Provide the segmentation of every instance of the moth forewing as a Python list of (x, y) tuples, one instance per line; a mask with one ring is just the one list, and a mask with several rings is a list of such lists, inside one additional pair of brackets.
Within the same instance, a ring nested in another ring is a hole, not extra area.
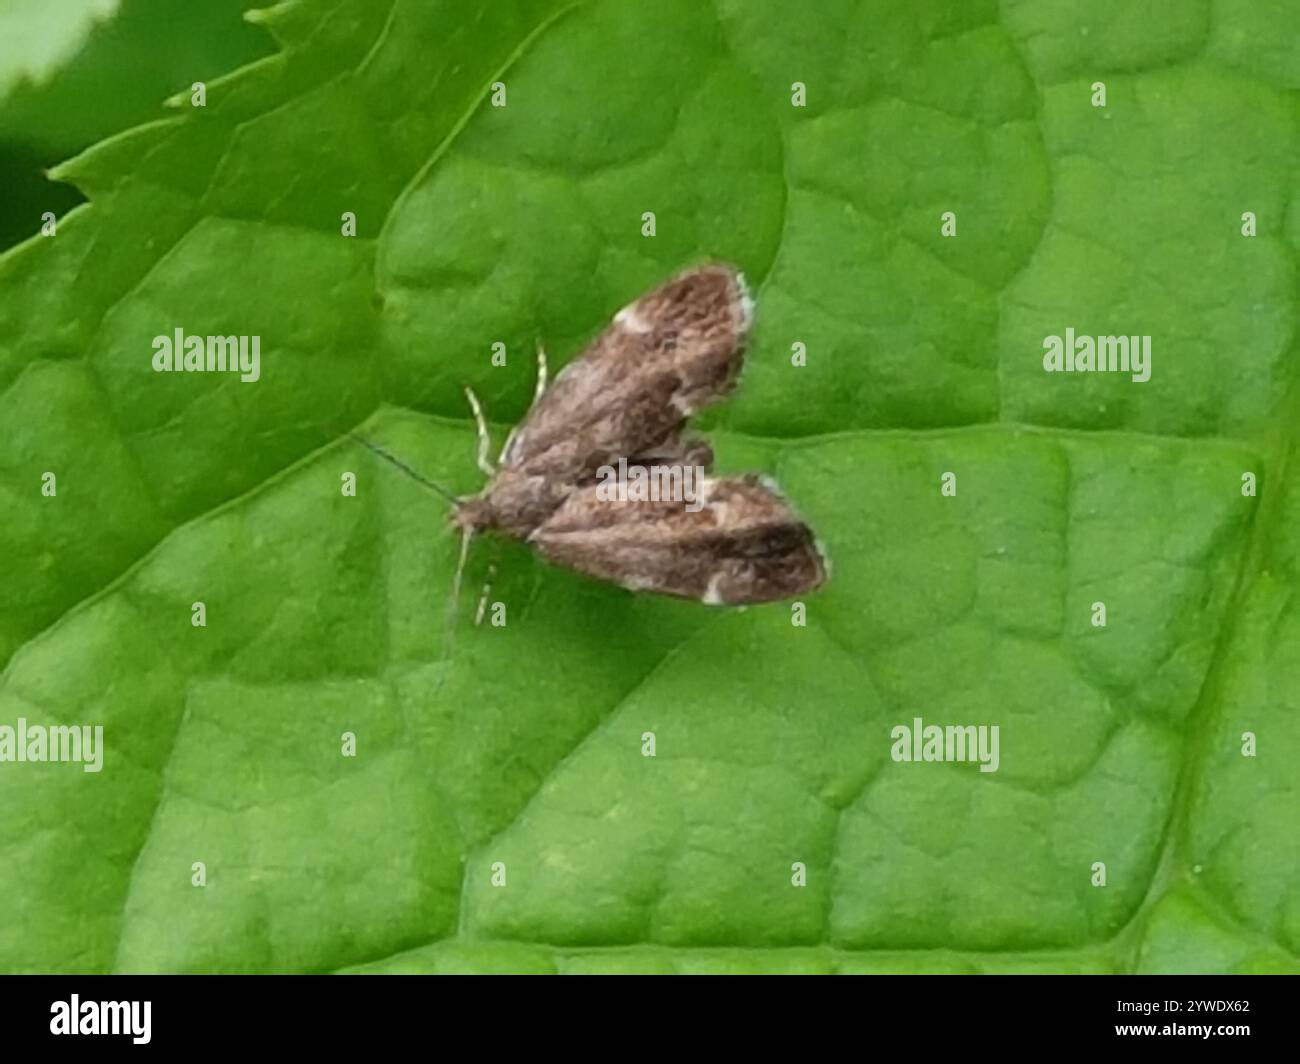
[(724, 397), (736, 380), (742, 363), (744, 341), (752, 318), (752, 303), (741, 274), (731, 266), (717, 264), (686, 271), (622, 309), (581, 355), (564, 368), (519, 425), (504, 455), (503, 466), (578, 482), (604, 463), (655, 448), (680, 431), (686, 416)]
[(679, 501), (610, 502), (599, 499), (594, 488), (577, 489), (548, 521), (535, 530), (529, 541), (540, 554), (552, 562), (636, 591), (648, 591), (695, 599), (709, 605), (748, 605), (781, 600), (812, 591), (825, 581), (826, 564), (812, 533), (777, 493), (753, 476), (705, 479), (702, 487), (703, 507), (693, 512)]

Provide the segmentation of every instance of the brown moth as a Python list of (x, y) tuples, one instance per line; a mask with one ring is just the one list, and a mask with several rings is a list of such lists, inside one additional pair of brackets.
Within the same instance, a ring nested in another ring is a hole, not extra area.
[(630, 589), (692, 598), (708, 604), (741, 605), (773, 601), (812, 591), (826, 580), (827, 566), (812, 533), (767, 480), (754, 476), (700, 477), (693, 499), (608, 499), (597, 482), (601, 471), (623, 460), (624, 467), (712, 468), (713, 454), (706, 441), (683, 435), (687, 417), (726, 396), (736, 383), (754, 307), (740, 272), (725, 264), (713, 264), (683, 272), (621, 310), (593, 343), (546, 387), (544, 356), (539, 352), (538, 388), (532, 407), (507, 441), (496, 469), (486, 463), (487, 432), (477, 400), (468, 392), (480, 431), (479, 463), (490, 479), (480, 493), (457, 500), (450, 519), (463, 535), (462, 557), (472, 535), (495, 530), (527, 544), (551, 562)]

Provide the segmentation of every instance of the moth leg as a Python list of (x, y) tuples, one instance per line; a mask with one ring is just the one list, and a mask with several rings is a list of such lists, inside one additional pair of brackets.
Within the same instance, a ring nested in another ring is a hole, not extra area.
[(538, 368), (533, 405), (539, 400), (544, 392), (548, 381), (548, 372), (547, 357), (542, 342), (537, 340), (537, 352)]
[(471, 541), (474, 534), (473, 530), (466, 528), (462, 533), (458, 558), (453, 580), (451, 600), (448, 618), (448, 632), (453, 631), (458, 609), (463, 577)]
[(488, 578), (484, 585), (483, 590), (476, 611), (475, 619), (474, 623), (476, 627), (481, 625), (485, 612), (488, 599), (491, 591), (492, 581), (495, 576), (495, 566), (489, 567)]
[[(548, 381), (548, 366), (545, 351), (539, 339), (537, 343), (537, 352), (538, 366), (535, 390), (530, 409), (540, 400), (546, 388)], [(503, 463), (518, 430), (519, 426), (517, 424), (508, 435), (498, 458), (498, 464)]]
[[(449, 604), (444, 635), (443, 663), (448, 666), (452, 662), (455, 642), (455, 638), (462, 581), (471, 541), (474, 535), (473, 530), (468, 528), (462, 531), (458, 560), (453, 579), (451, 598)], [(444, 672), (434, 692), (435, 697), (441, 690), (448, 675)]]
[(490, 446), (490, 438), (480, 403), (473, 391), (467, 385), (465, 393), (476, 423), (478, 439), (476, 462), (481, 471), (489, 478), (493, 477), (496, 471), (488, 459), (488, 453)]

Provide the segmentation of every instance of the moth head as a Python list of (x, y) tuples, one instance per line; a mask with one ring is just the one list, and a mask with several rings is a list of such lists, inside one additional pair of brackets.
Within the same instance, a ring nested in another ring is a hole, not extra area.
[(449, 514), (450, 523), (460, 531), (476, 534), (492, 527), (495, 523), (489, 503), (480, 495), (462, 497), (457, 500)]

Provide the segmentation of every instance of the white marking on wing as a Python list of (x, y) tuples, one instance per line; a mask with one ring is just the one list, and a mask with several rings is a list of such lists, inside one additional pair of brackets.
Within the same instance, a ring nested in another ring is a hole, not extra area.
[(723, 573), (715, 573), (710, 579), (706, 588), (705, 592), (700, 601), (706, 605), (723, 605), (724, 603), (719, 590), (719, 586), (723, 576)]
[(742, 331), (748, 331), (752, 323), (755, 314), (756, 304), (743, 273), (737, 271), (736, 280), (739, 291), (742, 317)]
[(614, 317), (614, 321), (626, 330), (633, 333), (641, 334), (649, 332), (653, 328), (652, 324), (644, 319), (636, 309), (636, 304), (634, 303), (622, 308)]
[(825, 579), (828, 582), (831, 575), (831, 562), (820, 539), (814, 537), (813, 542), (814, 548), (821, 562)]

